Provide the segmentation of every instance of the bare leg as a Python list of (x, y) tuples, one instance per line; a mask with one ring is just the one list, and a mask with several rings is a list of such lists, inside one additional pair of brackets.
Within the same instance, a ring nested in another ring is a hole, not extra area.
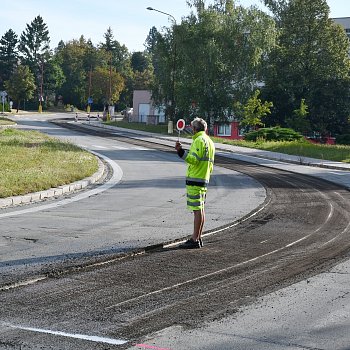
[(201, 237), (204, 225), (205, 219), (205, 214), (204, 209), (200, 209), (202, 210), (197, 210), (193, 211), (194, 215), (194, 229), (193, 233), (192, 238), (194, 241), (198, 241)]
[(205, 212), (204, 208), (201, 210), (202, 214), (202, 218), (201, 223), (202, 223), (200, 228), (200, 232), (199, 239), (201, 239), (202, 234), (204, 226), (205, 220)]

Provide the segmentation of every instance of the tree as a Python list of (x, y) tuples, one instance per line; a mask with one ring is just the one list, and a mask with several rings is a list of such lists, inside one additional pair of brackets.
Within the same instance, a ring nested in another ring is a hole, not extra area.
[(85, 55), (88, 50), (88, 46), (86, 41), (83, 36), (78, 40), (75, 39), (68, 42), (57, 50), (55, 55), (55, 59), (58, 63), (64, 74), (67, 78), (58, 91), (59, 94), (63, 96), (63, 100), (66, 104), (70, 104), (81, 107), (86, 103), (87, 97), (87, 90), (88, 74), (87, 67), (84, 66), (84, 59)]
[[(280, 32), (278, 44), (269, 56), (269, 63), (265, 68), (265, 79), (266, 85), (263, 91), (264, 97), (274, 101), (274, 108), (271, 120), (274, 124), (285, 125), (287, 120), (293, 119), (293, 112), (299, 107), (300, 101), (304, 99), (309, 108), (307, 118), (313, 130), (322, 133), (339, 132), (339, 125), (343, 126), (350, 113), (350, 107), (348, 98), (350, 86), (349, 71), (350, 73), (349, 42), (343, 29), (334, 23), (329, 17), (329, 7), (326, 0), (282, 0), (276, 1), (270, 0), (265, 2), (273, 10), (276, 17)], [(344, 93), (339, 93), (342, 86)], [(321, 96), (328, 99), (320, 100)]]
[(146, 90), (151, 89), (152, 84), (153, 80), (153, 69), (150, 57), (150, 55), (145, 52), (134, 52), (131, 56), (131, 67), (133, 73), (131, 77), (131, 90)]
[(132, 88), (133, 72), (131, 66), (130, 55), (126, 46), (121, 44), (115, 39), (111, 28), (109, 27), (104, 35), (105, 42), (100, 44), (100, 49), (106, 53), (106, 63), (110, 70), (114, 69), (121, 74), (123, 78), (126, 83), (125, 88), (120, 97), (121, 103), (119, 107), (125, 108), (126, 105), (132, 104)]
[(309, 115), (308, 107), (305, 101), (305, 99), (301, 99), (300, 105), (299, 108), (298, 108), (293, 111), (293, 115), (292, 118), (289, 118), (286, 120), (287, 126), (297, 131), (302, 132), (309, 131), (310, 129), (310, 124), (307, 118), (308, 113)]
[(189, 4), (197, 10), (197, 14), (192, 13), (188, 18), (183, 18), (182, 23), (164, 31), (158, 36), (153, 54), (153, 62), (156, 62), (155, 69), (155, 86), (152, 90), (156, 101), (160, 104), (170, 100), (172, 86), (171, 75), (168, 73), (173, 71), (173, 57), (176, 56), (175, 69), (175, 96), (177, 117), (184, 117), (189, 116), (193, 102), (199, 114), (210, 122), (217, 120), (226, 120), (227, 116), (231, 114), (235, 101), (246, 102), (260, 77), (261, 64), (275, 43), (275, 28), (273, 20), (266, 14), (254, 7), (246, 8), (240, 6), (234, 7), (232, 1), (216, 0), (212, 5), (205, 7), (205, 1), (188, 1)]
[(17, 102), (17, 113), (19, 108), (21, 100), (27, 100), (33, 98), (35, 89), (36, 88), (34, 75), (33, 75), (28, 66), (19, 65), (9, 80), (5, 81), (5, 87), (10, 97)]
[(26, 28), (22, 33), (20, 37), (19, 49), (22, 64), (28, 66), (36, 79), (37, 95), (43, 98), (44, 92), (42, 89), (44, 80), (46, 80), (44, 76), (45, 72), (46, 63), (50, 60), (51, 56), (49, 44), (50, 43), (49, 32), (47, 26), (44, 22), (42, 17), (39, 15), (29, 24), (27, 24)]
[(105, 50), (108, 54), (108, 65), (110, 64), (117, 69), (117, 71), (123, 74), (127, 71), (127, 62), (129, 57), (129, 53), (127, 48), (125, 45), (121, 45), (118, 41), (114, 39), (113, 30), (109, 27), (104, 35), (105, 41), (104, 43), (101, 43), (100, 48)]
[(154, 77), (152, 69), (147, 69), (142, 72), (136, 71), (135, 71), (133, 76), (132, 87), (133, 90), (150, 90), (152, 86)]
[(113, 71), (111, 72), (108, 68), (97, 67), (92, 74), (92, 96), (102, 104), (110, 104), (112, 105), (118, 101), (120, 97), (120, 94), (124, 87), (124, 80), (120, 73)]
[(150, 30), (145, 42), (144, 46), (145, 46), (147, 53), (151, 54), (154, 53), (156, 44), (160, 33), (158, 32), (157, 28), (153, 26)]
[(150, 63), (149, 60), (143, 52), (138, 52), (133, 52), (131, 56), (131, 66), (134, 72), (135, 71), (142, 72), (149, 68)]
[(17, 47), (18, 43), (18, 38), (15, 32), (10, 28), (2, 37), (0, 40), (0, 89), (4, 88), (3, 87), (4, 81), (8, 80), (14, 71), (17, 66), (18, 62), (18, 51)]
[(264, 3), (271, 11), (274, 15), (275, 16), (275, 20), (279, 23), (284, 12), (287, 10), (288, 6), (289, 0), (262, 0)]
[(46, 93), (48, 97), (49, 96), (54, 100), (56, 96), (56, 92), (61, 88), (63, 84), (66, 80), (66, 78), (63, 72), (63, 71), (57, 61), (53, 58), (52, 57), (45, 65), (45, 78), (43, 81), (43, 89)]
[(38, 77), (38, 73), (40, 70), (40, 66), (42, 62), (45, 62), (50, 55), (49, 50), (50, 50), (49, 43), (50, 43), (49, 32), (47, 26), (44, 22), (42, 17), (39, 15), (30, 23), (32, 24), (27, 24), (25, 31), (22, 32), (20, 39), (19, 50), (22, 56), (22, 62), (30, 67), (34, 75)]
[(263, 126), (262, 118), (266, 116), (271, 113), (271, 107), (273, 107), (273, 103), (268, 101), (263, 102), (259, 97), (260, 93), (260, 90), (256, 90), (253, 95), (249, 98), (247, 102), (242, 108), (242, 118), (240, 122), (241, 125), (251, 127), (255, 129), (259, 126)]
[(173, 114), (172, 107), (169, 102), (173, 100), (174, 96), (175, 82), (174, 61), (176, 57), (173, 44), (174, 42), (171, 30), (167, 29), (164, 33), (160, 33), (156, 34), (152, 53), (151, 54), (154, 68), (155, 78), (151, 87), (153, 99), (157, 105), (162, 105), (167, 102), (166, 111), (166, 115), (169, 119)]

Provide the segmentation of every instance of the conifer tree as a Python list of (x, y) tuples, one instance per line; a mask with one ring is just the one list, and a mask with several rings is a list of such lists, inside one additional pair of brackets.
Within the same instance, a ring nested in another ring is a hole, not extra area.
[(31, 23), (32, 24), (27, 24), (26, 29), (22, 33), (20, 37), (19, 51), (21, 55), (22, 63), (29, 66), (34, 75), (37, 79), (40, 74), (41, 66), (43, 62), (47, 61), (50, 55), (50, 49), (49, 42), (50, 44), (49, 31), (47, 27), (42, 18), (39, 14)]
[(3, 89), (4, 87), (3, 83), (10, 78), (11, 75), (14, 71), (17, 66), (18, 62), (18, 38), (15, 32), (10, 28), (3, 36), (0, 40), (0, 89)]

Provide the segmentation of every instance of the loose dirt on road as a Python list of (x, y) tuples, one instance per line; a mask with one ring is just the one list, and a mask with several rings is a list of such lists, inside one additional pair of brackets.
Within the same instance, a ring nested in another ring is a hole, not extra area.
[[(192, 328), (234, 314), (240, 306), (250, 303), (260, 296), (314, 274), (336, 263), (348, 254), (350, 245), (349, 225), (350, 213), (349, 192), (333, 184), (313, 178), (217, 157), (216, 166), (222, 166), (251, 175), (266, 187), (268, 195), (264, 207), (254, 215), (243, 219), (237, 224), (219, 233), (207, 236), (204, 240), (205, 246), (197, 250), (180, 250), (175, 247), (163, 248), (128, 256), (103, 265), (83, 268), (78, 271), (68, 270), (29, 286), (2, 291), (0, 295), (2, 323), (17, 325), (25, 324), (38, 329), (50, 329), (79, 334), (93, 334), (110, 338), (127, 340), (126, 348), (133, 342), (139, 341), (149, 334), (174, 325), (181, 325)], [(26, 349), (91, 349), (91, 342), (74, 340), (68, 337), (59, 337), (5, 327), (0, 334), (0, 344)], [(93, 349), (106, 349), (106, 344), (95, 343)], [(118, 345), (109, 349), (123, 349), (123, 345)]]

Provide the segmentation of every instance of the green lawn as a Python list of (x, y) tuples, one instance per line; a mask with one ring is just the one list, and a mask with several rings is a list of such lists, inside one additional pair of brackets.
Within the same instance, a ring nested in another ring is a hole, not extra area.
[(0, 198), (17, 195), (21, 195), (51, 188), (70, 183), (84, 178), (90, 176), (98, 170), (98, 161), (95, 156), (83, 150), (72, 144), (54, 139), (35, 131), (26, 131), (9, 128), (9, 129), (0, 130)]
[(134, 130), (145, 131), (153, 133), (167, 134), (168, 133), (168, 129), (167, 125), (162, 124), (156, 125), (147, 125), (143, 123), (131, 123), (124, 121), (109, 121), (111, 122), (106, 122), (105, 124), (118, 127), (125, 128), (133, 129)]
[(324, 160), (336, 161), (348, 163), (350, 162), (350, 146), (336, 145), (313, 144), (305, 140), (301, 141), (265, 142), (232, 141), (215, 138), (213, 138), (215, 142), (220, 142), (226, 144), (230, 144), (240, 146), (287, 154), (292, 155), (296, 155), (300, 157), (309, 157)]

